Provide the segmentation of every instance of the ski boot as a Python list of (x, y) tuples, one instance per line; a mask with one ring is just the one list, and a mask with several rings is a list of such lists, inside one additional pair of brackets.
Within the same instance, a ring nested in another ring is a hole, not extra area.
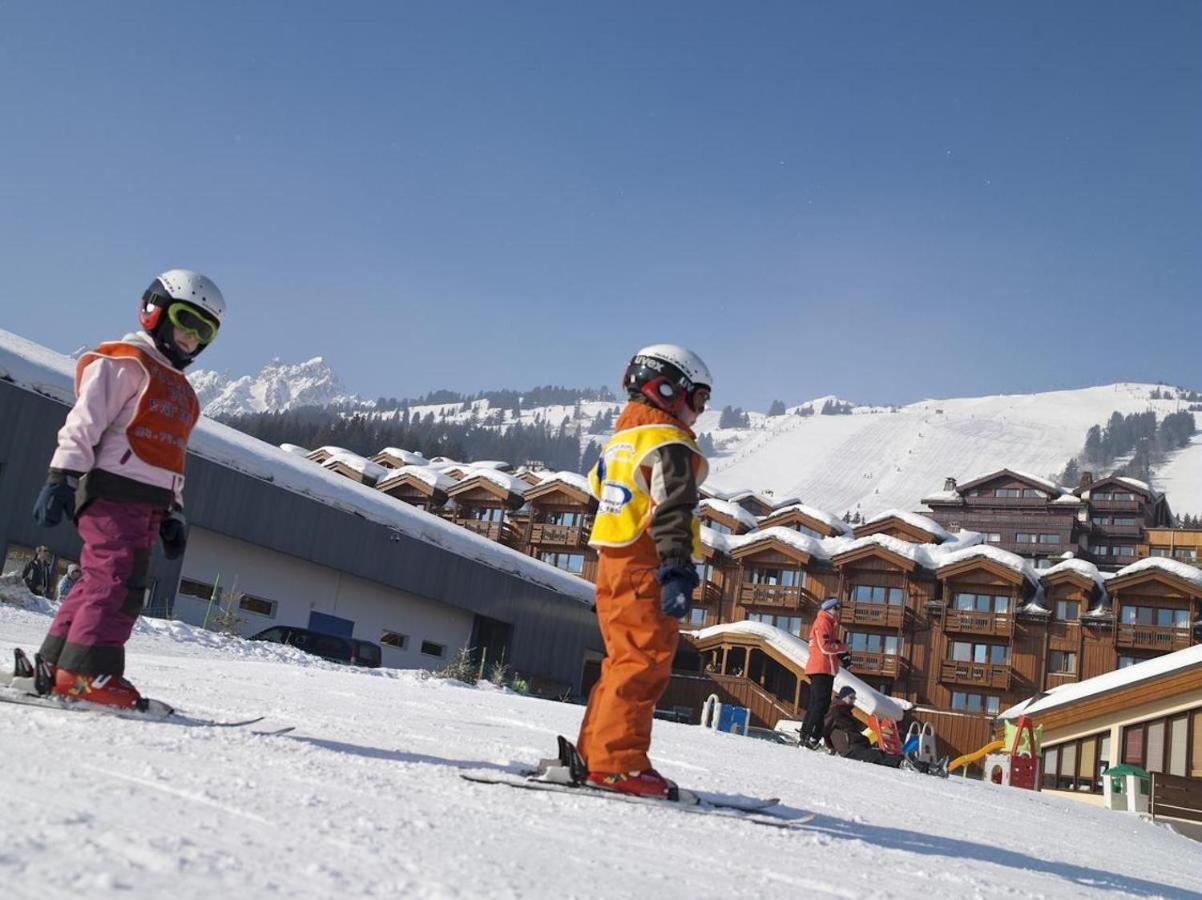
[(674, 785), (652, 768), (641, 772), (611, 773), (589, 772), (585, 782), (590, 787), (624, 793), (663, 799), (672, 799)]
[(97, 704), (145, 711), (147, 704), (135, 687), (120, 675), (76, 673), (59, 667), (55, 674), (53, 693), (66, 699), (84, 701)]
[(9, 687), (33, 695), (46, 695), (52, 691), (55, 677), (55, 667), (43, 660), (40, 654), (35, 654), (33, 663), (21, 648), (15, 648), (13, 673), (8, 682)]

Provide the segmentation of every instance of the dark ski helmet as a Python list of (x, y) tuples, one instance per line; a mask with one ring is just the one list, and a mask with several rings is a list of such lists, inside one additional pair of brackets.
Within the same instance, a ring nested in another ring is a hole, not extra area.
[[(212, 280), (202, 274), (182, 269), (171, 269), (157, 276), (142, 296), (139, 311), (139, 321), (145, 331), (154, 339), (156, 346), (176, 368), (183, 369), (214, 339), (225, 315), (226, 307), (223, 296)], [(194, 332), (198, 338), (198, 348), (191, 353), (184, 353), (171, 338), (175, 327)]]
[(686, 407), (699, 415), (703, 410), (712, 388), (712, 378), (706, 365), (696, 353), (681, 346), (669, 344), (656, 344), (641, 349), (631, 359), (624, 374), (623, 386), (631, 397), (643, 397), (654, 406), (677, 417)]

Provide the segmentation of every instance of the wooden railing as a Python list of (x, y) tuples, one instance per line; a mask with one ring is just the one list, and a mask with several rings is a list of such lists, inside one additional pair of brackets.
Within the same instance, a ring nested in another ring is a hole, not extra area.
[(1202, 779), (1171, 775), (1160, 773), (1152, 773), (1150, 804), (1150, 813), (1154, 821), (1159, 816), (1198, 822), (1202, 822)]
[(530, 543), (534, 543), (576, 547), (586, 545), (588, 538), (588, 529), (581, 526), (573, 526), (542, 523), (534, 523), (531, 527)]
[(488, 539), (512, 547), (517, 546), (520, 542), (520, 536), (510, 523), (485, 520), (467, 519), (460, 518), (455, 520), (456, 524)]
[(1090, 499), (1090, 505), (1094, 510), (1101, 511), (1109, 511), (1138, 512), (1142, 511), (1143, 501), (1135, 500), (1106, 500)]
[(852, 651), (853, 673), (858, 675), (863, 674), (891, 677), (897, 676), (899, 671), (899, 656), (895, 654), (887, 654), (879, 652)]
[(749, 679), (739, 676), (712, 674), (708, 676), (740, 704), (748, 707), (753, 720), (758, 719), (771, 729), (780, 718), (795, 719), (804, 716), (804, 710), (774, 696)]
[(1188, 648), (1192, 643), (1190, 628), (1180, 628), (1169, 626), (1159, 626), (1132, 624), (1119, 624), (1116, 630), (1116, 645), (1121, 648), (1138, 650), (1173, 651)]
[(988, 613), (971, 610), (947, 609), (945, 613), (944, 630), (948, 632), (965, 632), (1001, 636), (1010, 636), (1013, 631), (1013, 620), (1009, 614)]
[(942, 662), (940, 680), (947, 682), (1005, 690), (1009, 688), (1012, 668), (1008, 665), (999, 665), (946, 660)]
[(693, 591), (693, 602), (710, 604), (720, 602), (722, 598), (722, 592), (720, 588), (712, 582), (706, 581)]
[(906, 608), (900, 605), (895, 605), (848, 601), (843, 605), (840, 621), (844, 626), (853, 625), (863, 625), (895, 628), (901, 625), (904, 619)]
[(801, 587), (794, 585), (789, 586), (765, 584), (753, 584), (745, 583), (740, 586), (739, 595), (739, 602), (744, 605), (759, 605), (798, 606), (801, 598)]

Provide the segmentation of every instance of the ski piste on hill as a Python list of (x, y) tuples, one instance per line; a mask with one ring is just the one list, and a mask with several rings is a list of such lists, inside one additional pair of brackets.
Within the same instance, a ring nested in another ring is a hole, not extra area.
[[(1154, 411), (1158, 417), (1188, 409), (1190, 391), (1158, 384), (1118, 383), (1109, 385), (1039, 393), (925, 400), (899, 407), (859, 405), (833, 395), (789, 406), (784, 415), (771, 416), (748, 410), (749, 428), (718, 428), (723, 398), (700, 418), (695, 430), (712, 435), (717, 453), (711, 461), (709, 486), (730, 492), (750, 489), (780, 499), (792, 497), (839, 515), (857, 511), (866, 518), (888, 509), (919, 509), (923, 497), (940, 490), (949, 475), (963, 482), (1005, 467), (1047, 478), (1081, 451), (1089, 427), (1105, 424), (1114, 411), (1124, 414)], [(257, 376), (225, 381), (225, 389), (215, 390), (214, 373), (198, 372), (193, 376), (208, 414), (277, 411), (299, 405), (302, 401), (277, 402), (279, 398), (312, 397), (302, 402), (321, 404), (358, 402), (358, 412), (388, 418), (401, 415), (396, 409), (371, 413), (372, 405), (347, 394), (330, 368), (320, 358), (300, 365), (295, 383), (289, 381), (287, 365), (274, 361)], [(580, 426), (582, 448), (591, 440), (603, 442), (610, 432), (588, 433), (591, 423), (620, 407), (620, 400), (522, 408), (520, 415), (480, 399), (469, 404), (447, 403), (409, 406), (409, 416), (433, 414), (437, 419), (503, 429), (514, 423)], [(1153, 487), (1168, 493), (1174, 513), (1202, 515), (1202, 431), (1190, 446), (1178, 452), (1153, 473)], [(311, 392), (314, 382), (337, 385), (337, 392), (324, 402)], [(851, 409), (849, 414), (822, 415), (828, 403)]]
[[(555, 751), (557, 734), (575, 734), (584, 707), (532, 698), (488, 685), (473, 687), (411, 671), (351, 669), (282, 646), (227, 637), (177, 623), (143, 618), (129, 645), (127, 672), (137, 684), (198, 716), (241, 718), (266, 714), (264, 725), (296, 724), (292, 734), (260, 737), (243, 728), (185, 727), (0, 704), (0, 791), (9, 825), (0, 855), (0, 880), (5, 898), (199, 898), (460, 897), (868, 897), (1197, 897), (1202, 895), (1202, 846), (1164, 827), (1071, 800), (952, 777), (941, 780), (676, 723), (656, 722), (652, 758), (660, 770), (684, 783), (724, 795), (779, 797), (783, 806), (817, 814), (802, 830), (765, 828), (731, 817), (687, 815), (666, 806), (607, 802), (569, 792), (516, 791), (465, 781), (463, 771), (513, 772)], [(14, 646), (37, 647), (49, 622), (49, 612), (0, 604), (0, 658), (10, 659)]]

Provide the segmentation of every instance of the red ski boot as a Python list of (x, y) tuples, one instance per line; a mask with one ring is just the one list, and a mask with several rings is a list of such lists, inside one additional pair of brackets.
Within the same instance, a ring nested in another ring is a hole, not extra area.
[(658, 798), (668, 798), (673, 785), (652, 768), (641, 772), (613, 773), (589, 772), (585, 783), (592, 787), (625, 793)]
[(56, 672), (53, 693), (71, 699), (112, 706), (134, 709), (140, 709), (146, 706), (137, 689), (121, 676), (112, 675), (76, 673), (58, 667)]

